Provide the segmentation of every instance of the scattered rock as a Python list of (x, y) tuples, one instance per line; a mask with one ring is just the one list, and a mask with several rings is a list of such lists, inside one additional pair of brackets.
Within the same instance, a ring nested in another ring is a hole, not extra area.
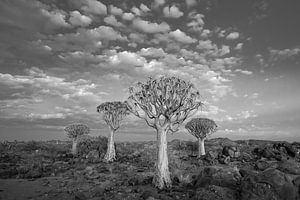
[(240, 156), (240, 152), (237, 146), (224, 146), (222, 151), (223, 155), (228, 156), (230, 156), (232, 158), (238, 158)]
[(203, 169), (197, 177), (193, 180), (193, 184), (196, 188), (200, 187), (204, 187), (208, 185), (216, 185), (218, 186), (231, 188), (235, 189), (238, 183), (241, 176), (237, 168), (235, 167), (228, 167), (222, 168), (224, 167), (210, 166), (212, 167), (207, 167)]
[(300, 175), (300, 165), (299, 163), (292, 160), (284, 160), (278, 163), (279, 164), (278, 169), (283, 172), (285, 173), (297, 175)]

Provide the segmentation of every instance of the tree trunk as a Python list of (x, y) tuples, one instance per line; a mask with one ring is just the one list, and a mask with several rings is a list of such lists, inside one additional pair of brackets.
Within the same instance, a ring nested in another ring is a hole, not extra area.
[(199, 158), (203, 155), (205, 155), (205, 148), (204, 144), (205, 138), (198, 138), (198, 158)]
[(71, 152), (72, 152), (73, 155), (77, 155), (77, 143), (78, 143), (77, 139), (73, 139), (72, 148)]
[(104, 161), (109, 162), (111, 162), (115, 160), (116, 159), (116, 155), (114, 141), (114, 136), (115, 130), (111, 128), (110, 131), (110, 133), (108, 137), (107, 150), (105, 157), (104, 156)]
[(156, 186), (161, 189), (165, 187), (170, 187), (171, 185), (171, 181), (169, 169), (168, 164), (167, 144), (167, 130), (165, 129), (158, 129), (157, 132), (157, 157), (156, 168), (156, 172), (154, 180), (155, 187)]

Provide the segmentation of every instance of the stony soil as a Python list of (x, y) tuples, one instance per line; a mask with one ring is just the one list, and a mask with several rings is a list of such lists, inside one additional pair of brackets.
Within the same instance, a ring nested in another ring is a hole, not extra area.
[(68, 153), (72, 145), (67, 142), (6, 142), (0, 143), (0, 199), (6, 200), (13, 199), (57, 199), (64, 200), (75, 199), (79, 200), (92, 199), (126, 199), (146, 199), (151, 200), (160, 199), (164, 200), (173, 199), (191, 199), (195, 200), (206, 199), (221, 200), (225, 199), (258, 200), (268, 199), (277, 200), (285, 199), (289, 200), (300, 199), (300, 143), (292, 143), (249, 140), (245, 141), (234, 141), (224, 138), (211, 139), (205, 142), (207, 155), (198, 159), (196, 155), (197, 151), (197, 144), (192, 142), (175, 140), (168, 143), (169, 165), (173, 181), (171, 189), (157, 190), (152, 184), (154, 164), (156, 157), (156, 142), (122, 143), (116, 143), (117, 161), (110, 163), (103, 163), (102, 159), (105, 153), (106, 143), (105, 138), (84, 138), (79, 145), (79, 154), (75, 157)]

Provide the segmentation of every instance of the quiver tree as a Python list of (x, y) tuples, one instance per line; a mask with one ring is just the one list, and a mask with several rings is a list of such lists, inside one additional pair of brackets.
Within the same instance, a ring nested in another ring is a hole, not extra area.
[(189, 132), (191, 134), (197, 138), (198, 140), (198, 157), (205, 155), (205, 149), (204, 142), (207, 136), (213, 133), (217, 130), (217, 126), (215, 122), (213, 120), (205, 118), (194, 118), (186, 124), (185, 127)]
[(104, 121), (108, 124), (110, 131), (108, 138), (107, 148), (107, 152), (104, 158), (105, 161), (108, 162), (114, 161), (116, 159), (116, 155), (114, 141), (114, 134), (117, 129), (119, 129), (121, 120), (127, 115), (129, 114), (129, 112), (126, 104), (122, 102), (117, 101), (115, 102), (107, 102), (103, 103), (97, 107), (97, 112), (102, 113)]
[(84, 124), (77, 123), (75, 124), (71, 124), (67, 126), (66, 126), (64, 130), (66, 131), (68, 137), (72, 139), (73, 143), (72, 144), (72, 154), (75, 155), (77, 154), (77, 145), (79, 137), (85, 135), (89, 134), (90, 130), (90, 128), (88, 126)]
[(195, 90), (193, 84), (190, 83), (175, 77), (160, 77), (162, 78), (154, 79), (150, 78), (144, 83), (139, 82), (134, 87), (130, 87), (129, 90), (130, 95), (127, 102), (130, 111), (136, 116), (145, 120), (148, 125), (156, 130), (157, 134), (157, 153), (156, 172), (154, 180), (154, 184), (159, 188), (169, 187), (171, 184), (170, 174), (168, 165), (167, 144), (167, 132), (174, 132), (178, 131), (179, 127), (192, 111), (197, 109), (202, 103), (198, 100), (199, 92)]

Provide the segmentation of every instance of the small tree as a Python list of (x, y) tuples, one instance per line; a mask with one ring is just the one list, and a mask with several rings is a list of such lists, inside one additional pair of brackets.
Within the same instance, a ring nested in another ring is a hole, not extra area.
[(129, 114), (129, 112), (126, 104), (122, 102), (117, 101), (115, 102), (107, 102), (103, 103), (97, 107), (97, 112), (102, 113), (104, 121), (107, 123), (110, 129), (110, 133), (108, 137), (107, 150), (107, 152), (104, 158), (105, 161), (108, 162), (114, 161), (116, 159), (116, 155), (114, 141), (114, 133), (115, 133), (118, 128), (119, 130), (121, 120), (127, 115)]
[(78, 138), (83, 135), (89, 134), (90, 130), (88, 126), (84, 124), (77, 123), (75, 124), (71, 124), (67, 126), (66, 126), (64, 130), (66, 131), (68, 137), (72, 139), (73, 142), (72, 147), (72, 154), (75, 155), (77, 154), (77, 148)]
[(191, 134), (197, 138), (198, 140), (198, 157), (205, 155), (205, 149), (204, 142), (207, 136), (213, 133), (217, 130), (217, 126), (215, 122), (212, 120), (205, 118), (194, 118), (185, 125), (185, 127), (189, 132)]
[(128, 99), (128, 106), (131, 112), (138, 117), (144, 119), (148, 125), (156, 130), (157, 134), (157, 151), (156, 174), (154, 180), (154, 184), (159, 188), (169, 187), (171, 184), (170, 174), (168, 165), (167, 144), (167, 139), (166, 134), (169, 132), (176, 132), (182, 123), (192, 111), (197, 109), (202, 103), (198, 100), (199, 92), (194, 90), (194, 86), (190, 83), (175, 77), (160, 77), (162, 78), (154, 79), (150, 78), (144, 83), (137, 83), (134, 87), (130, 87), (129, 91), (130, 95)]

